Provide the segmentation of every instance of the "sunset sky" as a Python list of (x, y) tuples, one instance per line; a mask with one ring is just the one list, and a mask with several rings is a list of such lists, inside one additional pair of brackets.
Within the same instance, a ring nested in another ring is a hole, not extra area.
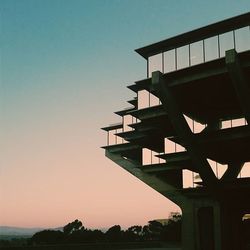
[(146, 77), (146, 61), (134, 52), (136, 48), (233, 16), (248, 12), (250, 8), (250, 0), (224, 0), (218, 1), (182, 0), (7, 0), (0, 0), (0, 32), (1, 36), (0, 85), (0, 225), (26, 227), (55, 227), (62, 226), (75, 219), (81, 220), (85, 227), (96, 228), (109, 227), (117, 223), (125, 227), (136, 224), (146, 224), (149, 220), (168, 217), (170, 211), (179, 211), (179, 208), (164, 197), (116, 165), (104, 156), (104, 150), (99, 147), (106, 144), (106, 134), (100, 128), (114, 122), (119, 122), (119, 117), (112, 113), (127, 107), (126, 101), (135, 96), (126, 86)]

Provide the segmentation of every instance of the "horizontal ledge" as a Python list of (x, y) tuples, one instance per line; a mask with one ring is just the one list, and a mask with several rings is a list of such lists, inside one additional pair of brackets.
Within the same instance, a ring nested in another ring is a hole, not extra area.
[(135, 110), (135, 107), (128, 107), (130, 108), (126, 108), (120, 111), (113, 112), (116, 114), (120, 116), (124, 116), (129, 112)]
[(121, 123), (118, 123), (114, 124), (110, 124), (109, 126), (101, 128), (102, 130), (109, 131), (118, 129), (123, 128), (123, 124)]
[(164, 40), (142, 47), (135, 50), (137, 53), (146, 59), (151, 56), (159, 53), (179, 47), (202, 40), (208, 38), (236, 29), (247, 26), (249, 26), (250, 21), (250, 12), (248, 12), (243, 14), (233, 17), (214, 23), (208, 25), (197, 29), (192, 30)]

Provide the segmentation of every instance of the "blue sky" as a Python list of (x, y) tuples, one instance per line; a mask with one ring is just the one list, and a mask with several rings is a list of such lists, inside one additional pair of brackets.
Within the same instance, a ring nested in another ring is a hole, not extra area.
[(76, 218), (82, 220), (87, 227), (107, 227), (117, 223), (125, 226), (145, 223), (150, 219), (167, 217), (169, 212), (179, 210), (173, 204), (104, 157), (104, 151), (99, 148), (105, 144), (105, 135), (99, 128), (120, 120), (112, 113), (126, 107), (126, 101), (134, 96), (126, 87), (135, 81), (146, 77), (146, 61), (135, 53), (134, 49), (192, 29), (200, 27), (250, 10), (250, 2), (246, 0), (211, 1), (185, 0), (174, 1), (166, 0), (30, 0), (0, 0), (1, 28), (0, 101), (1, 142), (0, 179), (0, 224), (18, 226), (55, 226), (62, 225)]

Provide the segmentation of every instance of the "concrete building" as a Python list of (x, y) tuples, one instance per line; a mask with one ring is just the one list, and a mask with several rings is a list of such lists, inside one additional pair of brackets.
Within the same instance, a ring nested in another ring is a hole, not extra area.
[(250, 164), (250, 87), (250, 12), (203, 27), (144, 47), (135, 51), (147, 60), (147, 75), (145, 79), (136, 82), (128, 87), (137, 96), (128, 102), (133, 106), (129, 108), (115, 113), (122, 118), (122, 122), (103, 128), (107, 133), (107, 146), (103, 147), (107, 157), (157, 191), (181, 207), (183, 219), (182, 250), (236, 250), (243, 249), (244, 239), (241, 232), (243, 216), (250, 213)]

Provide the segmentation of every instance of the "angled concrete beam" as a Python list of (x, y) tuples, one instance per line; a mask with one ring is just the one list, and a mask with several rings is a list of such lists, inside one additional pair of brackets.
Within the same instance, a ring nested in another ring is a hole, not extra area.
[(195, 166), (198, 170), (201, 177), (204, 183), (208, 186), (213, 187), (218, 181), (209, 164), (196, 142), (192, 132), (189, 127), (179, 107), (174, 95), (168, 85), (164, 82), (163, 75), (160, 71), (157, 71), (152, 73), (152, 82), (153, 88), (157, 91), (163, 106), (166, 110), (169, 116), (173, 126), (175, 129), (177, 134), (181, 137), (185, 144), (185, 146)]
[(105, 154), (107, 158), (108, 158), (136, 177), (149, 186), (180, 206), (186, 199), (175, 187), (169, 184), (152, 174), (149, 174), (144, 172), (139, 164), (135, 162), (128, 159), (126, 159), (119, 154), (115, 153), (112, 153), (107, 150), (105, 150)]
[(226, 55), (225, 59), (227, 68), (231, 79), (235, 90), (238, 97), (239, 102), (243, 111), (245, 115), (245, 117), (248, 123), (249, 126), (250, 124), (250, 88), (244, 75), (244, 73), (240, 65), (240, 63), (237, 52), (233, 49), (231, 50), (226, 51)]
[(244, 164), (245, 163), (239, 162), (234, 162), (229, 164), (228, 163), (228, 167), (227, 169), (223, 175), (221, 179), (222, 180), (231, 180), (236, 179), (240, 172)]

